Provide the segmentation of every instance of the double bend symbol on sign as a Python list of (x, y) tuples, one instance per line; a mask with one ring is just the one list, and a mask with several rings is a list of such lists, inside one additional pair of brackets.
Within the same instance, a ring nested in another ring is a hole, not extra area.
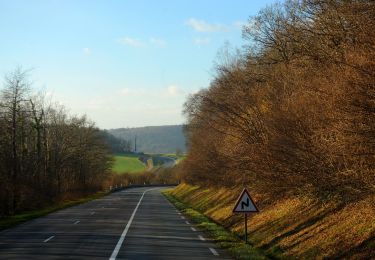
[(233, 212), (242, 213), (258, 212), (259, 211), (246, 188), (244, 189), (241, 194), (237, 201), (233, 210)]
[(246, 188), (242, 191), (242, 192), (237, 201), (233, 210), (234, 213), (244, 213), (245, 219), (245, 242), (246, 244), (248, 240), (247, 237), (247, 213), (255, 212), (259, 212), (259, 211)]

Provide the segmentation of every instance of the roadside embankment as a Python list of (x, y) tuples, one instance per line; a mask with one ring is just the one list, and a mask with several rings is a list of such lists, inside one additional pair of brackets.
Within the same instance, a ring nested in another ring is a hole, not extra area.
[[(276, 257), (315, 258), (343, 258), (354, 259), (375, 257), (375, 196), (370, 196), (364, 199), (347, 204), (342, 204), (334, 201), (323, 203), (311, 198), (306, 197), (284, 198), (279, 200), (275, 199), (267, 203), (260, 203), (260, 213), (250, 215), (248, 224), (249, 228), (248, 232), (250, 243), (256, 248), (262, 249), (269, 255)], [(182, 184), (172, 190), (169, 194), (179, 201), (200, 212), (217, 223), (241, 237), (244, 235), (244, 223), (242, 214), (232, 214), (232, 208), (241, 189), (232, 190), (221, 188), (206, 188)], [(258, 194), (252, 194), (256, 199)]]
[(258, 260), (268, 259), (271, 255), (266, 255), (263, 251), (255, 248), (252, 245), (244, 243), (237, 235), (232, 232), (224, 228), (224, 227), (210, 219), (202, 213), (192, 208), (187, 204), (182, 202), (176, 198), (172, 195), (173, 189), (168, 189), (163, 191), (164, 196), (166, 196), (169, 201), (191, 221), (193, 225), (209, 235), (210, 240), (214, 241), (217, 244), (223, 249), (225, 249), (230, 255), (236, 259), (249, 259)]

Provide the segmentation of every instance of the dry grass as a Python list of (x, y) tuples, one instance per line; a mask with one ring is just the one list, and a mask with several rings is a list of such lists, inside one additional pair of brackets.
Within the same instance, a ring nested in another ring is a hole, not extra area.
[(263, 254), (263, 250), (258, 249), (249, 244), (246, 244), (235, 235), (234, 234), (205, 216), (201, 213), (191, 208), (186, 204), (177, 199), (171, 195), (172, 189), (168, 189), (163, 191), (163, 193), (171, 203), (172, 203), (197, 227), (207, 235), (209, 236), (209, 238), (222, 248), (226, 250), (233, 258), (238, 259), (244, 259), (261, 260), (268, 259), (270, 256)]
[[(375, 257), (375, 195), (346, 205), (333, 202), (322, 204), (311, 198), (286, 198), (269, 205), (261, 207), (261, 212), (250, 217), (249, 224), (249, 236), (252, 244), (271, 253), (279, 252), (278, 256), (317, 259), (330, 257), (354, 259)], [(243, 235), (243, 215), (232, 215), (232, 208), (240, 190), (212, 189), (202, 189), (196, 186), (181, 184), (173, 191), (173, 195), (239, 235)]]

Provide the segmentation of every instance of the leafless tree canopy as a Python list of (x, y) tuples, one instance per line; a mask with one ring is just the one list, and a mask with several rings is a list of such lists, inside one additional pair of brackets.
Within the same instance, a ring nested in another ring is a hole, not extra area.
[(62, 107), (49, 104), (43, 95), (32, 95), (28, 78), (28, 72), (18, 68), (12, 73), (5, 77), (4, 86), (1, 90), (0, 97), (0, 216), (9, 215), (25, 210), (35, 208), (48, 203), (56, 198), (77, 193), (93, 192), (101, 188), (103, 180), (107, 176), (110, 163), (107, 147), (98, 129), (85, 117), (69, 116)]

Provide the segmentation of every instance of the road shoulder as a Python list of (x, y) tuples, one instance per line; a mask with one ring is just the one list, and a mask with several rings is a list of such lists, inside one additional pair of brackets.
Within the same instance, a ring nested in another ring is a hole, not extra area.
[(245, 244), (243, 240), (238, 237), (221, 226), (211, 220), (201, 213), (190, 207), (186, 204), (180, 201), (171, 194), (171, 189), (166, 189), (162, 191), (163, 195), (194, 224), (199, 229), (203, 231), (214, 242), (221, 248), (227, 251), (230, 255), (236, 259), (268, 259), (267, 255), (266, 255), (260, 250), (255, 248), (249, 244)]

